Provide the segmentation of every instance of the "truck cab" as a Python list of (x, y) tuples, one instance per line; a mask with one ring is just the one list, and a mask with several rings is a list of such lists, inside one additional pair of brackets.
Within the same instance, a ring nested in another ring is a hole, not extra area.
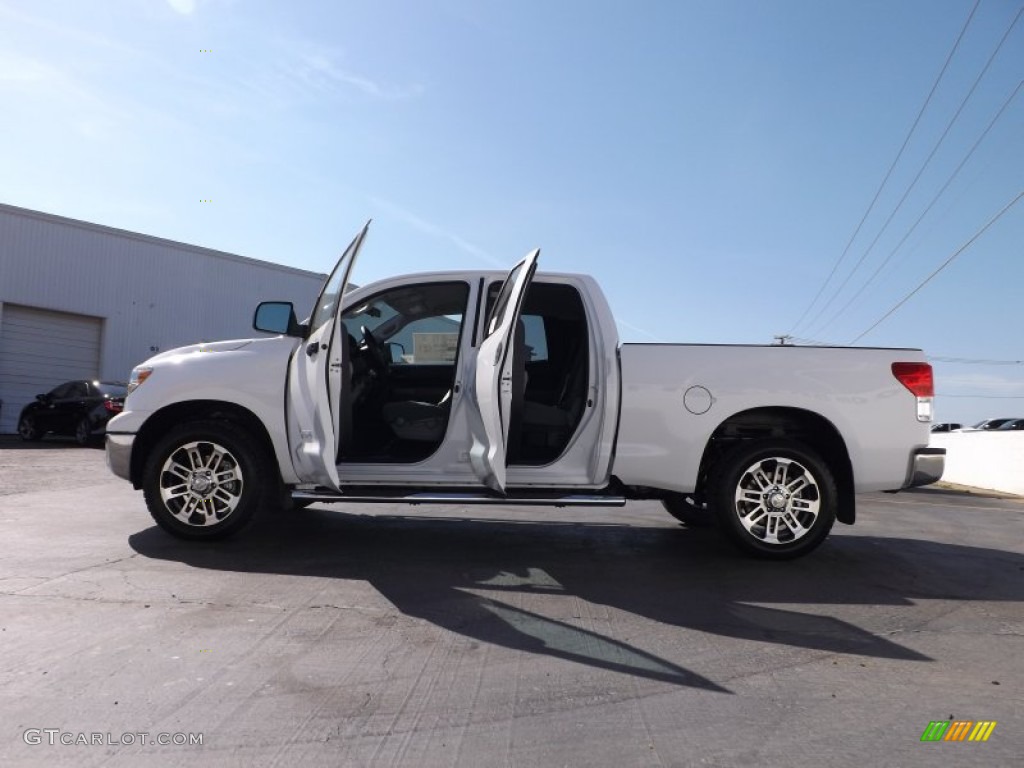
[(291, 333), (299, 344), (288, 365), (287, 440), (297, 485), (339, 492), (348, 487), (484, 487), (502, 496), (511, 488), (542, 487), (599, 488), (608, 485), (612, 438), (618, 402), (614, 323), (600, 291), (590, 290), (585, 275), (535, 275), (538, 251), (533, 251), (507, 274), (492, 272), (447, 272), (400, 277), (345, 293), (347, 260), (338, 263), (306, 324), (296, 323), (291, 306), (267, 302), (258, 308), (254, 324), (259, 331)]

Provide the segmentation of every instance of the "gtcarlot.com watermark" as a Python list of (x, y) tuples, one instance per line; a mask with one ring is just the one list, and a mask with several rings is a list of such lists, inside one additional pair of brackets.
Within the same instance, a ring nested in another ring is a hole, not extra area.
[(54, 728), (32, 728), (24, 730), (23, 741), (29, 745), (100, 746), (128, 746), (141, 745), (178, 746), (202, 746), (204, 733), (175, 733), (125, 732), (117, 734), (110, 732), (75, 732)]

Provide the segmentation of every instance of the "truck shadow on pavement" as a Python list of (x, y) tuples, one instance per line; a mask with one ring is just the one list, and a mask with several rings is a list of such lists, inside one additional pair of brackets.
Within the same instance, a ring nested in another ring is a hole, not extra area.
[[(525, 595), (559, 595), (642, 617), (657, 623), (735, 639), (834, 653), (910, 661), (931, 661), (929, 657), (828, 614), (828, 605), (909, 606), (919, 599), (1020, 600), (1024, 597), (1024, 558), (1014, 553), (908, 539), (834, 536), (809, 558), (777, 564), (739, 557), (714, 531), (634, 527), (618, 524), (491, 520), (355, 514), (314, 509), (265, 517), (237, 539), (219, 543), (182, 543), (154, 527), (130, 536), (129, 545), (142, 556), (212, 570), (367, 581), (404, 614), (478, 641), (669, 683), (727, 693), (721, 685), (624, 641), (582, 627), (576, 600), (542, 602), (558, 619), (519, 607)], [(681, 637), (672, 655), (686, 659), (693, 638)], [(914, 632), (905, 614), (891, 632)], [(764, 606), (774, 604), (817, 606), (803, 611)]]

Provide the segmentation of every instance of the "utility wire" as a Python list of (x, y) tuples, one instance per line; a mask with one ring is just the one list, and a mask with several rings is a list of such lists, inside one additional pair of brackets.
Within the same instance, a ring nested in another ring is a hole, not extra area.
[(1024, 191), (1022, 191), (1008, 203), (977, 232), (944, 262), (902, 299), (873, 324), (849, 343), (854, 344), (883, 322), (901, 307), (913, 296), (949, 265), (986, 231), (1019, 201), (1024, 197)]
[(1011, 395), (1007, 396), (993, 395), (967, 394), (952, 394), (936, 393), (935, 397), (962, 398), (998, 399), (1024, 399), (1024, 395)]
[[(947, 364), (965, 364), (995, 366), (1015, 366), (1024, 365), (1024, 360), (988, 359), (933, 355), (926, 356), (929, 361), (937, 362)], [(800, 346), (811, 346), (832, 347), (837, 345), (826, 342), (798, 337), (791, 337), (791, 341)]]
[(1024, 360), (1007, 360), (985, 359), (962, 358), (956, 357), (932, 356), (928, 356), (928, 359), (937, 362), (959, 364), (977, 364), (998, 366), (1009, 365), (1024, 365)]
[[(921, 214), (899, 242), (856, 292), (818, 331), (820, 335), (837, 320), (863, 293), (873, 282), (907, 240), (945, 192), (954, 180), (1002, 115), (1024, 86), (1024, 80), (1021, 80), (980, 136)], [(1018, 16), (1024, 13), (1024, 6)]]
[[(815, 318), (819, 317), (828, 305), (832, 304), (860, 268), (905, 202), (942, 144), (986, 73), (1008, 37), (1019, 20), (1024, 13), (1024, 4), (1020, 9), (1009, 25), (1002, 37), (959, 105), (955, 112), (914, 177), (872, 241), (825, 305), (821, 307)], [(844, 311), (840, 310), (826, 325), (830, 325), (832, 321)], [(909, 237), (909, 233), (900, 242), (900, 246)], [(822, 333), (824, 327), (817, 332)], [(914, 226), (920, 222), (920, 217)], [(849, 306), (849, 302), (843, 307)]]
[[(1013, 366), (1024, 365), (1024, 360), (989, 359), (956, 357), (957, 356), (927, 355), (927, 360), (947, 364), (968, 364), (994, 366)], [(788, 337), (795, 345), (804, 346), (833, 347), (838, 346), (833, 343), (799, 337)]]
[(938, 86), (949, 66), (981, 1), (976, 0), (958, 36), (899, 150), (872, 199), (868, 207), (839, 257), (834, 264), (830, 272), (810, 303), (793, 326), (793, 331), (799, 328), (804, 319), (814, 306), (840, 266), (879, 198), (885, 186), (902, 156), (936, 91)]

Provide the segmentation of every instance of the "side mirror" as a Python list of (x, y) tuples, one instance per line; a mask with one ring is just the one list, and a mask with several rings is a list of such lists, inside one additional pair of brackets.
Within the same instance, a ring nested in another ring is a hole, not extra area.
[(304, 336), (304, 327), (297, 322), (293, 305), (289, 302), (273, 302), (260, 302), (254, 314), (253, 326), (255, 330), (269, 333), (296, 336)]
[(42, 403), (47, 403), (51, 400), (49, 394), (42, 393), (36, 395), (36, 399)]

